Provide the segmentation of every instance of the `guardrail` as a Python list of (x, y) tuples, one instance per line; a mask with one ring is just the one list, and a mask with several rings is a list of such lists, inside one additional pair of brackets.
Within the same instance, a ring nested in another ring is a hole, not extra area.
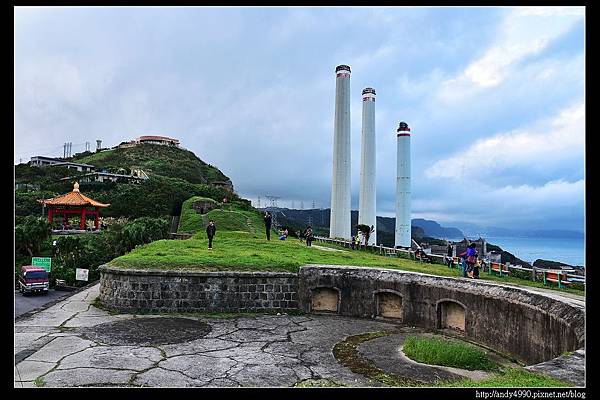
[[(585, 276), (571, 274), (562, 270), (541, 269), (535, 267), (531, 268), (527, 268), (515, 265), (503, 264), (486, 260), (480, 260), (482, 271), (491, 274), (498, 272), (501, 277), (511, 276), (522, 279), (546, 283), (557, 281), (557, 286), (561, 288), (568, 287), (575, 285), (580, 285), (585, 288), (586, 281)], [(422, 259), (415, 255), (415, 251), (388, 247), (381, 245), (373, 245), (366, 246), (367, 251), (384, 256), (399, 257), (403, 257), (417, 260)], [(335, 244), (347, 248), (352, 248), (352, 242), (347, 240), (327, 238), (318, 236), (314, 236), (314, 241)], [(448, 256), (435, 254), (426, 254), (425, 256), (428, 262), (436, 264), (447, 265)], [(453, 265), (461, 268), (458, 257), (453, 257)], [(365, 245), (360, 245), (360, 249), (365, 249)], [(556, 280), (557, 274), (563, 278)], [(354, 244), (357, 249), (358, 244)]]

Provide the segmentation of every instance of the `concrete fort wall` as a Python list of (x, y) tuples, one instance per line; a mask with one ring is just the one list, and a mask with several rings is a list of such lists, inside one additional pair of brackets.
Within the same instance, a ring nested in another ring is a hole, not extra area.
[(513, 356), (527, 364), (542, 362), (583, 347), (585, 339), (584, 310), (572, 304), (529, 290), (484, 282), (373, 268), (319, 265), (301, 267), (299, 274), (258, 272), (197, 272), (128, 270), (101, 266), (100, 301), (108, 308), (124, 312), (282, 312), (300, 309), (308, 313), (325, 313), (362, 318), (380, 318), (385, 320), (434, 330), (441, 329)]
[(298, 274), (286, 273), (252, 272), (197, 272), (128, 270), (101, 266), (100, 300), (105, 307), (122, 312), (279, 312), (298, 309)]
[[(528, 290), (478, 281), (442, 277), (391, 270), (355, 267), (324, 266), (304, 266), (299, 273), (299, 292), (300, 306), (304, 312), (334, 312), (340, 315), (363, 318), (381, 318), (430, 329), (441, 329), (453, 332), (467, 339), (511, 355), (528, 364), (549, 360), (565, 352), (576, 350), (584, 346), (585, 334), (584, 310), (562, 301)], [(327, 307), (315, 307), (317, 298), (322, 306), (325, 293), (329, 293)], [(338, 294), (336, 303), (332, 291)]]

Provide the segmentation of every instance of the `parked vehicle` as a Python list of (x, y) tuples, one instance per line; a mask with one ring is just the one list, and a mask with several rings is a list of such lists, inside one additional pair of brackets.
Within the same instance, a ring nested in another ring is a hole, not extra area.
[(41, 291), (45, 294), (48, 294), (49, 286), (49, 274), (43, 268), (34, 266), (22, 266), (19, 276), (19, 290), (24, 295), (29, 293)]

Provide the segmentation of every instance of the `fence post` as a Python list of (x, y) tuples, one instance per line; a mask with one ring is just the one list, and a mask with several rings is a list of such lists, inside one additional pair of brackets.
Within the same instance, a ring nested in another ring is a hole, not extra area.
[(532, 281), (534, 281), (535, 283), (536, 279), (536, 267), (533, 266), (532, 269)]
[(558, 272), (557, 274), (558, 278), (558, 287), (561, 288), (562, 288), (561, 280), (562, 278), (562, 272)]
[(545, 286), (547, 282), (546, 279), (546, 270), (544, 270), (543, 273), (543, 282)]

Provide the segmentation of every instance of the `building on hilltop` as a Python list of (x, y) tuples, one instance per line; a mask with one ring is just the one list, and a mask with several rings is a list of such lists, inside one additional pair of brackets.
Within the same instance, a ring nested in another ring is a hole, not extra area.
[(74, 169), (80, 172), (87, 172), (95, 170), (95, 166), (88, 164), (71, 162), (49, 157), (41, 156), (31, 157), (29, 164), (31, 166), (46, 167), (50, 166), (51, 167), (60, 166), (65, 167), (69, 169)]
[(147, 136), (141, 136), (135, 139), (126, 142), (122, 142), (118, 145), (112, 148), (127, 148), (136, 146), (140, 144), (153, 144), (178, 147), (180, 146), (180, 141), (177, 139), (164, 136), (153, 136), (149, 135)]
[[(130, 175), (114, 173), (110, 173), (105, 171), (96, 171), (77, 177), (82, 182), (117, 182), (120, 180), (125, 180), (129, 182), (138, 183), (149, 178), (145, 173), (141, 174), (136, 174), (135, 172)], [(60, 180), (68, 180), (73, 179), (76, 177), (65, 177)]]
[(166, 145), (170, 146), (174, 146), (178, 147), (180, 143), (181, 142), (177, 139), (161, 136), (140, 136), (137, 140), (138, 143), (143, 144), (145, 143), (150, 144)]

